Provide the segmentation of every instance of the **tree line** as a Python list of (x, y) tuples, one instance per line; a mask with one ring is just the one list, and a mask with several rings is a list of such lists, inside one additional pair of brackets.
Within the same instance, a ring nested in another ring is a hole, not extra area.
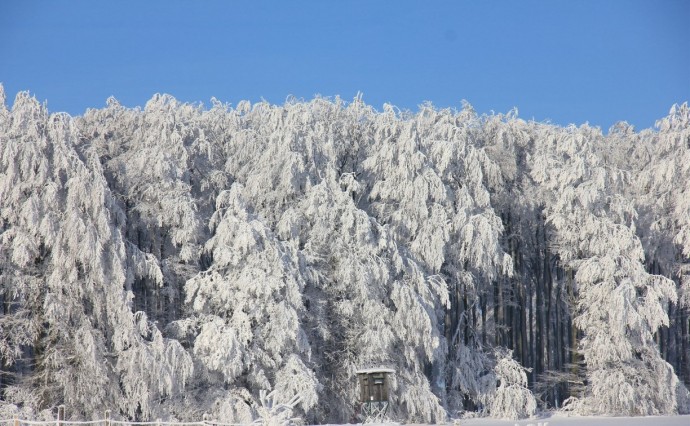
[(209, 107), (180, 102), (167, 95), (155, 95), (143, 109), (124, 107), (111, 97), (106, 106), (75, 117), (53, 112), (23, 91), (9, 108), (0, 88), (0, 415), (39, 418), (58, 405), (67, 404), (74, 418), (96, 418), (106, 406), (125, 419), (200, 419), (204, 414), (230, 422), (248, 422), (255, 418), (260, 390), (270, 390), (286, 401), (300, 394), (299, 411), (307, 423), (348, 422), (356, 415), (356, 369), (382, 365), (396, 370), (391, 386), (392, 416), (403, 421), (438, 422), (470, 412), (505, 418), (527, 417), (538, 409), (562, 409), (584, 414), (645, 415), (690, 412), (690, 185), (690, 107), (678, 104), (652, 129), (637, 131), (622, 121), (605, 133), (588, 125), (566, 127), (520, 119), (516, 113), (479, 115), (466, 103), (458, 110), (423, 105), (414, 113), (386, 105), (378, 112), (359, 97), (348, 103), (340, 99), (289, 100), (283, 105), (242, 102), (233, 107), (213, 99)]

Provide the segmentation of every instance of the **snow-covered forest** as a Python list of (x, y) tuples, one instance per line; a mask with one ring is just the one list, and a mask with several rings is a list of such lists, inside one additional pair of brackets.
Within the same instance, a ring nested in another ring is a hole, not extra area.
[(10, 108), (0, 85), (0, 414), (36, 418), (59, 404), (68, 405), (72, 418), (97, 419), (108, 408), (116, 418), (199, 420), (205, 415), (228, 422), (248, 422), (254, 417), (260, 390), (273, 390), (285, 401), (300, 394), (299, 413), (308, 423), (342, 423), (353, 419), (358, 392), (355, 370), (373, 366), (393, 367), (391, 417), (400, 421), (435, 423), (468, 411), (499, 418), (526, 417), (541, 409), (561, 409), (583, 414), (642, 415), (690, 412), (690, 109), (687, 104), (675, 107), (651, 129), (638, 131), (621, 122), (607, 132), (589, 125), (564, 127), (519, 119), (516, 113), (479, 116), (468, 104), (458, 111), (423, 105), (414, 113), (386, 106), (379, 112), (356, 97), (351, 103), (338, 99), (290, 100), (283, 105), (241, 102), (233, 107), (213, 100), (210, 107), (179, 102), (167, 95), (155, 95), (143, 109), (125, 108), (111, 97), (105, 108), (88, 110), (82, 117), (54, 114), (27, 93), (19, 93)]

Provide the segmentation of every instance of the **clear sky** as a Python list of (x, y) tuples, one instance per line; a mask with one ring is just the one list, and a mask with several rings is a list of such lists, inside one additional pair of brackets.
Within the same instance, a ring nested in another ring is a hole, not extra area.
[(517, 106), (520, 117), (563, 124), (588, 122), (606, 129), (616, 121), (626, 120), (639, 128), (650, 127), (675, 103), (690, 101), (690, 0), (400, 1), (191, 1), (1, 0), (0, 5), (0, 78), (11, 104), (17, 91), (30, 90), (40, 100), (47, 100), (49, 110), (81, 114), (86, 108), (103, 106), (111, 94), (126, 106), (143, 105), (155, 92), (169, 93), (181, 100), (208, 103), (212, 96), (232, 105), (243, 99), (282, 103), (290, 94), (307, 100), (317, 94), (352, 99), (360, 90), (365, 101), (379, 110), (385, 101), (411, 111), (427, 99), (439, 107), (460, 107), (464, 98), (479, 112), (505, 112)]

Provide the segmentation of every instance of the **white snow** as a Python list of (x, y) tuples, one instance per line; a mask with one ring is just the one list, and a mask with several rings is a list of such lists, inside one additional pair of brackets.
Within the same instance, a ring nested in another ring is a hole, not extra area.
[(578, 416), (568, 417), (557, 415), (552, 416), (542, 417), (517, 421), (490, 419), (486, 418), (476, 419), (460, 420), (459, 426), (527, 426), (531, 425), (536, 426), (572, 426), (680, 426), (686, 426), (690, 425), (690, 415), (676, 416), (656, 416), (634, 417), (611, 417), (589, 416)]
[[(448, 423), (448, 425), (459, 426), (686, 426), (690, 425), (690, 415), (662, 416), (618, 417), (592, 416), (565, 416), (558, 413), (554, 413), (518, 421), (505, 420), (488, 418), (460, 419)], [(376, 423), (366, 424), (366, 426), (400, 426), (402, 423), (390, 422), (384, 423)], [(353, 425), (339, 425), (333, 424), (324, 426), (361, 426), (361, 424)], [(406, 426), (428, 426), (425, 424), (418, 424), (410, 423)]]
[(356, 371), (357, 374), (363, 374), (382, 373), (395, 373), (395, 369), (385, 368), (367, 368), (365, 369), (361, 369)]

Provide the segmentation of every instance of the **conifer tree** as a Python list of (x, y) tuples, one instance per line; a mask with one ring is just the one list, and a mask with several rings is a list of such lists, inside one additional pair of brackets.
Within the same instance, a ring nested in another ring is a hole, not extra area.
[(210, 382), (229, 385), (241, 392), (243, 387), (255, 399), (244, 402), (258, 401), (258, 390), (276, 390), (278, 399), (286, 401), (297, 395), (301, 397), (300, 406), (305, 413), (316, 405), (320, 386), (310, 367), (310, 344), (300, 323), (304, 282), (300, 274), (298, 253), (279, 241), (257, 216), (252, 214), (242, 195), (243, 187), (237, 183), (218, 196), (216, 213), (212, 216), (211, 227), (214, 234), (208, 241), (205, 248), (214, 261), (209, 268), (188, 281), (185, 288), (187, 299), (196, 315), (198, 333), (194, 339), (193, 351)]

